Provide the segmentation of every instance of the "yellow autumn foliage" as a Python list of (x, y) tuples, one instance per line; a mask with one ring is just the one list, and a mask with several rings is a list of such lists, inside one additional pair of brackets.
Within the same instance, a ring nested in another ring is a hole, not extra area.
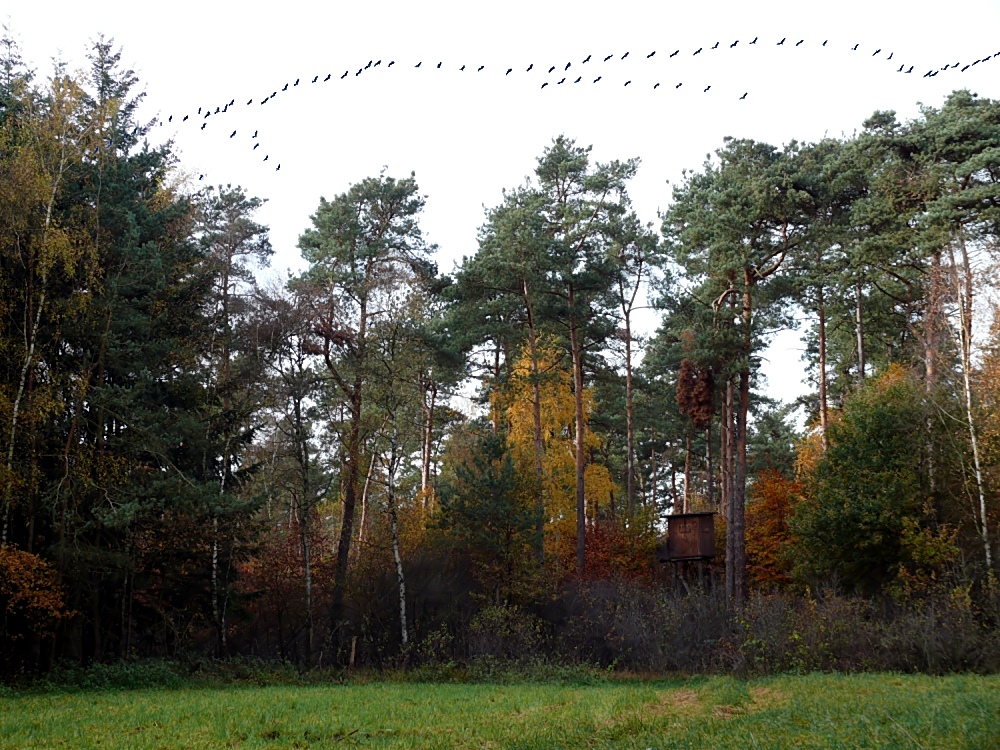
[[(545, 502), (545, 559), (573, 568), (576, 551), (576, 498), (574, 402), (570, 373), (561, 366), (557, 350), (551, 344), (540, 344), (538, 348), (539, 388), (542, 439), (544, 450), (542, 461), (543, 485), (541, 489)], [(515, 363), (507, 386), (493, 396), (492, 407), (504, 415), (508, 428), (508, 443), (517, 470), (526, 476), (535, 476), (533, 398), (531, 356), (526, 350)], [(588, 523), (596, 518), (598, 506), (606, 506), (616, 487), (606, 466), (592, 462), (586, 464), (584, 481)], [(601, 438), (591, 431), (588, 424), (585, 428), (584, 444), (588, 454), (601, 446)], [(584, 416), (588, 423), (595, 399), (591, 388), (583, 391)]]

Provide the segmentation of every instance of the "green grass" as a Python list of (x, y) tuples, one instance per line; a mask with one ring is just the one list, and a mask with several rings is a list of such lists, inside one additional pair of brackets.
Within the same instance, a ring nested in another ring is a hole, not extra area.
[(963, 748), (1000, 748), (1000, 676), (815, 675), (749, 680), (715, 677), (653, 681), (615, 680), (599, 684), (455, 684), (392, 682), (266, 687), (183, 687), (168, 689), (33, 692), (9, 692), (0, 697), (0, 748), (466, 748)]

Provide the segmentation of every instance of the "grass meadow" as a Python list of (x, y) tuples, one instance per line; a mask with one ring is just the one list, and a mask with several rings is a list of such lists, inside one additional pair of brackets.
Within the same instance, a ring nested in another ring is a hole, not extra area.
[(0, 747), (5, 748), (388, 748), (847, 748), (1000, 748), (1000, 677), (967, 675), (941, 677), (875, 674), (816, 674), (743, 680), (726, 677), (697, 677), (669, 680), (612, 679), (585, 684), (515, 682), (507, 684), (372, 681), (292, 686), (188, 686), (137, 690), (99, 689), (8, 691), (0, 697)]

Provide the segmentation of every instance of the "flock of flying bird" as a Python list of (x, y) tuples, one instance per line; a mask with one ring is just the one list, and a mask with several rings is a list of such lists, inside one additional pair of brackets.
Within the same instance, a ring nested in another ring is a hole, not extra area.
[[(199, 107), (195, 115), (185, 114), (178, 122), (186, 123), (193, 118), (202, 120), (199, 130), (206, 130), (210, 117), (225, 114), (237, 104), (232, 98), (227, 104), (213, 108)], [(963, 65), (959, 62), (947, 64), (940, 68), (932, 68), (923, 74), (922, 78), (933, 78), (943, 72), (960, 68), (960, 72), (964, 72), (975, 66), (1000, 56), (1000, 51)], [(541, 90), (553, 85), (562, 85), (571, 79), (573, 75), (566, 75), (574, 63), (568, 61), (556, 75), (562, 75), (560, 80), (552, 82), (546, 80), (541, 85)], [(382, 65), (383, 60), (371, 60), (352, 75), (357, 77)], [(249, 99), (244, 106), (249, 106), (258, 101), (261, 106), (278, 97), (279, 91), (276, 89), (259, 100)], [(319, 74), (311, 78), (311, 84), (330, 82), (334, 74), (328, 73), (321, 79)], [(915, 65), (900, 64), (896, 72), (900, 74), (913, 74)], [(302, 81), (299, 77), (292, 83), (285, 83), (280, 92), (287, 92), (290, 87), (298, 87)], [(251, 151), (255, 151), (261, 146), (255, 129), (250, 139), (253, 143)], [(169, 115), (166, 120), (157, 120), (160, 126), (174, 122), (174, 115)], [(546, 75), (552, 75), (561, 66), (553, 65), (547, 69)], [(703, 46), (693, 51), (692, 56), (698, 56), (707, 50)], [(884, 52), (879, 47), (871, 53), (870, 57), (877, 57)], [(571, 83), (578, 84), (585, 79), (581, 72)], [(668, 59), (676, 57), (682, 53), (677, 49), (667, 55)], [(597, 84), (603, 80), (603, 75), (597, 75), (590, 83)], [(604, 64), (610, 62), (616, 55), (612, 54), (603, 57)], [(589, 64), (594, 56), (588, 55), (579, 65)], [(789, 39), (785, 36), (774, 46), (784, 46)], [(788, 46), (798, 47), (806, 42), (803, 38)], [(728, 45), (731, 50), (741, 44), (739, 39)], [(656, 50), (644, 55), (649, 60), (658, 54)], [(507, 67), (504, 76), (508, 76), (515, 72), (513, 67)], [(351, 75), (350, 69), (338, 77), (342, 80)], [(393, 59), (386, 64), (385, 69), (393, 67), (397, 63)], [(532, 62), (524, 72), (529, 73), (536, 69)], [(487, 66), (479, 65), (476, 69), (477, 74), (483, 72)], [(747, 45), (757, 45), (760, 37), (755, 37)], [(708, 51), (720, 49), (720, 42), (716, 42)], [(855, 52), (859, 51), (860, 44), (855, 44), (849, 49)], [(894, 53), (890, 51), (886, 57), (886, 61), (893, 60)], [(703, 88), (703, 93), (708, 93), (712, 87), (711, 83)], [(469, 66), (463, 64), (457, 69), (463, 73)], [(737, 99), (745, 101), (749, 92), (745, 92)], [(625, 52), (619, 59), (624, 61), (631, 53)], [(262, 162), (269, 162), (270, 155), (265, 153)], [(630, 78), (623, 83), (626, 88), (633, 82)], [(233, 130), (229, 138), (236, 138), (238, 130)], [(680, 89), (684, 84), (679, 81), (673, 88)], [(413, 68), (421, 68), (423, 61), (418, 61)], [(435, 68), (441, 69), (444, 62), (437, 62)], [(652, 88), (656, 91), (661, 85), (658, 81)], [(820, 46), (827, 47), (829, 40), (824, 40)], [(278, 171), (282, 168), (279, 162), (274, 171)], [(205, 175), (201, 174), (198, 180), (203, 180)]]

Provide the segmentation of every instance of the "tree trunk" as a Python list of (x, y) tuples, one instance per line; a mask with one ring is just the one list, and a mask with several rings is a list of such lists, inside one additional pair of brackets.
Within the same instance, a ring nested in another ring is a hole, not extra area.
[(351, 422), (344, 463), (344, 496), (343, 517), (337, 551), (337, 559), (331, 605), (331, 625), (338, 638), (343, 618), (343, 608), (350, 551), (353, 534), (353, 525), (356, 505), (359, 465), (361, 453), (362, 384), (360, 377), (355, 381), (351, 409)]
[[(500, 384), (500, 366), (501, 342), (498, 337), (494, 354), (494, 368), (493, 366), (494, 380), (493, 385), (494, 391), (499, 392)], [(495, 435), (499, 434), (500, 424), (500, 410), (495, 402), (491, 401), (490, 408), (492, 432)]]
[(222, 625), (219, 603), (220, 599), (218, 573), (219, 568), (218, 559), (218, 517), (213, 513), (212, 520), (212, 530), (211, 584), (212, 596), (212, 605), (213, 623), (216, 629), (217, 641), (216, 656), (221, 657), (224, 653), (224, 647), (225, 637)]
[(821, 440), (822, 451), (826, 451), (828, 447), (828, 441), (827, 437), (828, 425), (827, 345), (826, 334), (826, 314), (823, 287), (820, 286), (817, 293), (818, 324), (819, 342), (819, 409)]
[(627, 449), (627, 512), (630, 519), (635, 515), (635, 480), (636, 479), (633, 392), (632, 351), (632, 341), (630, 319), (630, 308), (624, 313), (625, 329), (626, 361), (626, 407)]
[(360, 547), (364, 544), (367, 522), (367, 517), (369, 490), (375, 463), (375, 456), (373, 455), (370, 461), (362, 491), (361, 500), (361, 515), (359, 527), (359, 541), (358, 548), (355, 553), (356, 558), (360, 553)]
[(299, 521), (304, 577), (304, 591), (306, 603), (306, 648), (305, 652), (306, 662), (311, 664), (312, 658), (314, 624), (312, 595), (311, 556), (309, 533), (309, 523), (312, 504), (312, 492), (310, 480), (310, 469), (308, 437), (302, 413), (302, 398), (295, 396), (293, 405), (295, 424), (295, 434), (300, 474), (300, 497)]
[[(739, 372), (739, 398), (737, 406), (734, 434), (735, 461), (730, 513), (732, 525), (729, 537), (731, 544), (727, 552), (727, 559), (732, 556), (732, 574), (733, 578), (732, 593), (734, 605), (741, 608), (746, 600), (746, 561), (745, 508), (747, 469), (747, 418), (749, 402), (750, 378), (749, 366), (745, 365)], [(752, 349), (752, 289), (754, 281), (750, 271), (746, 269), (742, 299), (742, 317), (744, 341), (744, 354), (748, 357)]]
[(746, 549), (745, 526), (745, 506), (747, 471), (747, 418), (749, 399), (749, 385), (750, 375), (749, 370), (741, 370), (740, 375), (739, 400), (734, 433), (735, 465), (733, 481), (733, 494), (731, 504), (731, 513), (733, 529), (732, 538), (733, 574), (733, 597), (736, 606), (742, 606), (746, 600)]
[(864, 383), (866, 362), (865, 361), (864, 336), (862, 301), (862, 283), (860, 277), (856, 281), (855, 287), (856, 297), (856, 308), (855, 312), (857, 345), (858, 355), (858, 377), (859, 385)]
[[(32, 327), (23, 333), (28, 341), (28, 348), (20, 374), (18, 387), (12, 407), (6, 463), (7, 479), (5, 483), (2, 528), (0, 528), (0, 546), (6, 545), (13, 490), (12, 475), (15, 440), (21, 400), (23, 396), (27, 378), (32, 366), (38, 331), (47, 296), (47, 273), (43, 272), (40, 276), (42, 290)], [(59, 139), (61, 148), (57, 167), (51, 183), (40, 240), (40, 252), (45, 252), (52, 223), (52, 217), (62, 178), (68, 167), (69, 157), (66, 151), (67, 146), (73, 142), (67, 133), (68, 119), (64, 118)], [(29, 260), (28, 278), (33, 277)]]
[[(943, 300), (941, 254), (938, 250), (932, 254), (929, 296), (924, 318), (925, 393), (931, 397), (937, 383), (938, 337), (940, 322), (941, 307)], [(927, 438), (927, 454), (929, 489), (933, 495), (936, 491), (935, 447), (933, 437), (933, 419), (929, 413), (926, 420)]]
[(433, 492), (431, 484), (431, 460), (433, 452), (433, 429), (437, 390), (437, 384), (433, 377), (433, 371), (429, 376), (429, 398), (425, 397), (424, 407), (425, 421), (423, 435), (421, 475), (421, 497), (424, 510), (428, 508)]
[(980, 461), (977, 433), (973, 417), (972, 392), (970, 379), (973, 305), (973, 274), (963, 231), (959, 229), (957, 237), (962, 257), (962, 267), (960, 271), (955, 261), (953, 246), (950, 250), (956, 300), (959, 305), (959, 323), (958, 332), (962, 361), (964, 401), (972, 451), (979, 505), (979, 529), (984, 549), (984, 553), (987, 570), (992, 570), (992, 553), (988, 530), (983, 476)]
[(395, 475), (398, 462), (398, 436), (394, 424), (387, 476), (387, 502), (390, 519), (390, 527), (393, 552), (399, 591), (399, 607), (401, 622), (401, 636), (402, 646), (405, 654), (409, 641), (406, 608), (406, 587), (399, 543), (398, 522), (398, 517), (395, 500)]
[(569, 302), (571, 310), (570, 323), (570, 333), (573, 371), (575, 410), (575, 440), (576, 497), (577, 515), (577, 573), (582, 575), (585, 569), (586, 517), (584, 476), (585, 472), (585, 426), (583, 404), (583, 375), (582, 350), (577, 323), (574, 292), (571, 285), (569, 292)]
[(691, 477), (691, 465), (692, 443), (691, 428), (689, 426), (686, 432), (685, 439), (685, 456), (684, 479), (684, 487), (683, 502), (681, 512), (686, 514), (689, 510)]
[(730, 436), (732, 422), (731, 415), (732, 388), (731, 378), (727, 377), (720, 417), (720, 477), (721, 481), (720, 502), (720, 508), (724, 518), (726, 518), (730, 494), (730, 471), (731, 465)]
[(706, 428), (706, 490), (707, 508), (715, 508), (714, 474), (713, 457), (712, 424), (710, 419)]
[(544, 564), (544, 530), (546, 493), (543, 462), (544, 448), (541, 417), (540, 376), (536, 330), (527, 279), (522, 278), (522, 287), (527, 318), (529, 347), (530, 352), (533, 407), (533, 435), (534, 465), (537, 497), (536, 501), (535, 542), (535, 552), (538, 565)]
[(300, 523), (304, 569), (306, 608), (306, 650), (305, 655), (307, 664), (312, 664), (313, 637), (314, 629), (312, 591), (311, 562), (311, 553), (309, 537), (309, 514), (307, 509)]
[(651, 428), (651, 486), (650, 490), (651, 494), (651, 504), (655, 512), (657, 508), (657, 484), (658, 480), (657, 471), (655, 432)]
[(732, 376), (728, 376), (726, 387), (725, 416), (726, 425), (725, 456), (724, 462), (726, 467), (724, 482), (725, 495), (724, 500), (724, 513), (726, 524), (726, 557), (725, 561), (726, 569), (726, 596), (728, 601), (732, 601), (736, 595), (734, 585), (735, 579), (733, 550), (734, 546), (734, 526), (733, 511), (734, 479), (733, 475), (735, 447), (734, 438), (734, 390)]

